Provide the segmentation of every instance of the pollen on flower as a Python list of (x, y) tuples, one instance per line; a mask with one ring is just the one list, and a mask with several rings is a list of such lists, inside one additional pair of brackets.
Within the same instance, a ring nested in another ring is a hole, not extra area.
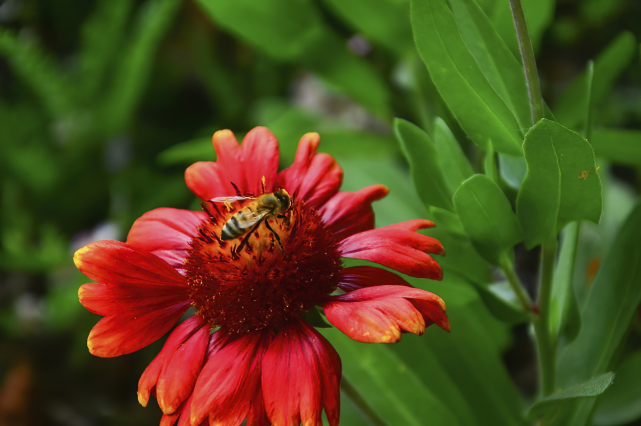
[[(337, 288), (340, 276), (341, 262), (335, 238), (322, 222), (317, 212), (300, 201), (294, 201), (291, 209), (284, 218), (269, 219), (269, 225), (273, 231), (263, 222), (254, 231), (238, 238), (225, 241), (221, 239), (221, 231), (226, 222), (248, 203), (234, 203), (231, 211), (213, 206), (207, 209), (211, 218), (200, 225), (197, 236), (191, 241), (191, 249), (184, 265), (186, 278), (190, 287), (190, 297), (193, 305), (212, 327), (223, 327), (230, 332), (243, 333), (268, 328), (277, 328), (289, 320), (300, 315), (325, 300), (327, 296)], [(280, 245), (274, 234), (279, 234)]]

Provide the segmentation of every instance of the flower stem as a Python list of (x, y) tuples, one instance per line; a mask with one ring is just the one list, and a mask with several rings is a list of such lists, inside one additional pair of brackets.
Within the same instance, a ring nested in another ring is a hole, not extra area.
[(532, 304), (530, 299), (523, 287), (514, 270), (512, 262), (506, 257), (501, 259), (500, 266), (506, 277), (512, 289), (519, 300), (525, 312), (532, 312)]
[(521, 2), (520, 0), (510, 0), (510, 6), (516, 31), (525, 76), (533, 125), (544, 117), (543, 103), (534, 53), (525, 18)]
[(538, 304), (539, 310), (537, 318), (534, 321), (534, 328), (537, 340), (539, 364), (539, 371), (542, 396), (548, 396), (553, 393), (555, 386), (555, 351), (550, 338), (549, 320), (550, 312), (550, 302), (551, 290), (557, 246), (555, 239), (542, 246), (541, 259), (542, 264), (539, 288)]
[(352, 384), (344, 377), (342, 377), (340, 386), (342, 391), (351, 401), (370, 424), (374, 426), (388, 426), (376, 413)]

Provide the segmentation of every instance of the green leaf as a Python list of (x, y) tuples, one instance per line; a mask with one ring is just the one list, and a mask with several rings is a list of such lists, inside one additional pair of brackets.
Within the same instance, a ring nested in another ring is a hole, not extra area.
[(434, 221), (440, 229), (441, 228), (447, 230), (449, 233), (467, 238), (467, 235), (465, 231), (458, 215), (454, 212), (439, 208), (431, 205), (429, 210)]
[(407, 121), (396, 118), (394, 122), (395, 134), (409, 163), (413, 180), (420, 198), (428, 210), (430, 205), (453, 211), (452, 196), (445, 182), (439, 155), (430, 137), (422, 129)]
[(158, 155), (157, 160), (159, 164), (164, 165), (185, 164), (189, 165), (197, 161), (215, 161), (215, 152), (211, 141), (211, 137), (203, 137), (180, 143), (173, 146), (163, 151)]
[(568, 407), (567, 402), (581, 398), (589, 398), (599, 396), (610, 386), (614, 383), (615, 374), (611, 372), (599, 376), (586, 382), (577, 385), (563, 390), (551, 395), (536, 402), (530, 409), (527, 416), (530, 420), (540, 419), (547, 423), (555, 419), (557, 416), (562, 415), (562, 411)]
[(369, 40), (382, 46), (398, 55), (404, 55), (408, 53), (414, 53), (414, 44), (409, 19), (409, 2), (390, 0), (380, 0), (376, 2), (376, 7), (372, 7), (372, 3), (368, 0), (325, 0), (324, 2), (338, 15), (346, 21), (355, 29)]
[[(592, 99), (592, 105), (598, 106), (610, 92), (612, 87), (618, 78), (628, 65), (636, 53), (637, 45), (634, 35), (628, 32), (622, 32), (594, 61), (594, 75), (591, 95)], [(585, 110), (583, 106), (587, 105), (588, 94), (585, 89), (589, 76), (587, 70), (576, 78), (568, 89), (559, 99), (555, 105), (554, 112), (557, 119), (562, 124), (571, 128), (577, 128), (585, 124)]]
[(616, 163), (628, 165), (641, 165), (641, 131), (635, 130), (611, 129), (595, 129), (592, 133), (592, 138), (590, 141), (594, 149), (597, 156)]
[(488, 148), (484, 155), (483, 166), (483, 170), (485, 175), (490, 178), (493, 182), (498, 184), (498, 177), (496, 161), (495, 154), (491, 140), (488, 143)]
[[(617, 352), (641, 301), (641, 257), (641, 246), (638, 242), (638, 237), (641, 233), (641, 206), (639, 202), (620, 229), (614, 242), (602, 261), (597, 274), (581, 307), (581, 328), (576, 339), (560, 351), (557, 370), (557, 382), (559, 386), (568, 387), (586, 380), (595, 375), (604, 373), (609, 369), (612, 361)], [(578, 404), (573, 416), (583, 421), (587, 419), (592, 409), (593, 402)]]
[(153, 58), (163, 36), (169, 27), (180, 2), (179, 0), (148, 0), (142, 7), (139, 13), (133, 34), (129, 37), (127, 47), (120, 56), (120, 60), (113, 80), (114, 84), (105, 99), (101, 116), (105, 122), (103, 131), (109, 135), (122, 130), (129, 125), (131, 118), (145, 87), (153, 65)]
[(559, 335), (564, 335), (567, 341), (573, 340), (579, 332), (580, 326), (580, 316), (575, 294), (574, 289), (574, 268), (579, 235), (580, 222), (574, 222), (565, 227), (562, 233), (562, 241), (559, 255), (553, 278), (552, 290), (552, 294), (550, 302), (550, 313), (549, 317), (550, 337), (550, 341), (557, 341)]
[(514, 325), (527, 322), (531, 319), (531, 315), (524, 311), (514, 291), (507, 280), (487, 285), (475, 285), (479, 295), (490, 313), (499, 320), (507, 324)]
[(530, 248), (548, 241), (556, 236), (559, 229), (569, 222), (577, 220), (588, 220), (598, 223), (602, 210), (602, 199), (600, 179), (597, 173), (593, 150), (589, 143), (577, 133), (547, 119), (543, 119), (527, 133), (524, 144), (525, 157), (528, 167), (528, 171), (520, 189), (517, 200), (517, 214), (523, 230), (526, 246)]
[(617, 369), (617, 379), (613, 385), (599, 398), (595, 415), (593, 420), (595, 425), (600, 426), (623, 425), (633, 422), (641, 417), (641, 351), (638, 351), (625, 360), (621, 366)]
[(0, 55), (4, 56), (12, 66), (16, 73), (33, 91), (39, 98), (51, 117), (58, 118), (63, 117), (71, 112), (73, 108), (73, 100), (69, 95), (70, 84), (59, 71), (51, 59), (36, 46), (29, 43), (20, 41), (14, 34), (7, 30), (0, 29)]
[(485, 77), (462, 39), (452, 13), (444, 0), (412, 0), (411, 18), (417, 48), (430, 73), (432, 79), (442, 97), (461, 125), (463, 129), (480, 148), (487, 149), (487, 141), (492, 140), (496, 151), (520, 156), (522, 152), (521, 146), (522, 134), (517, 119), (506, 103), (492, 87)]
[(500, 174), (504, 181), (511, 187), (515, 189), (519, 189), (524, 178), (527, 172), (527, 165), (524, 158), (520, 156), (516, 157), (499, 153), (498, 156)]
[(450, 0), (450, 4), (463, 39), (479, 67), (490, 84), (507, 104), (514, 113), (519, 123), (520, 128), (529, 128), (531, 124), (531, 115), (525, 78), (522, 66), (494, 28), (491, 22), (483, 10), (475, 0)]
[(239, 0), (232, 2), (224, 0), (198, 0), (205, 10), (218, 25), (227, 29), (243, 40), (276, 60), (291, 62), (307, 67), (326, 81), (361, 103), (380, 116), (387, 116), (389, 112), (389, 92), (385, 83), (367, 62), (347, 50), (345, 44), (324, 22), (316, 6), (309, 0), (273, 0), (268, 3), (257, 3), (252, 0)]
[(463, 183), (454, 196), (454, 203), (464, 228), (478, 252), (483, 257), (489, 262), (495, 265), (499, 265), (503, 256), (507, 255), (515, 245), (522, 240), (520, 227), (517, 219), (508, 200), (496, 183), (486, 176), (478, 174)]
[(434, 121), (434, 143), (437, 151), (440, 157), (445, 180), (452, 194), (456, 191), (463, 182), (474, 174), (473, 170), (459, 143), (443, 119), (436, 117)]

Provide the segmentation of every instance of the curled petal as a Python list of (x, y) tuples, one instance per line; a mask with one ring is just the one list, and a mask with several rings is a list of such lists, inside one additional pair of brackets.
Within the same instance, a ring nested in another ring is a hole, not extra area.
[(223, 426), (238, 426), (250, 413), (252, 403), (256, 402), (256, 396), (260, 389), (261, 365), (263, 356), (271, 340), (271, 332), (258, 331), (240, 336), (223, 347), (209, 357), (198, 378), (193, 393), (190, 418), (192, 425), (200, 424), (208, 415), (210, 423)]
[(149, 398), (150, 391), (155, 388), (159, 405), (165, 414), (173, 414), (190, 395), (204, 361), (209, 339), (209, 329), (199, 316), (194, 316), (181, 324), (172, 332), (161, 351), (144, 372), (139, 382), (138, 398), (141, 404), (145, 406)]
[(410, 276), (440, 280), (442, 276), (442, 270), (436, 261), (426, 253), (445, 254), (444, 249), (439, 241), (431, 237), (414, 232), (419, 229), (433, 226), (433, 223), (427, 220), (414, 220), (358, 233), (347, 238), (340, 243), (341, 257), (355, 258), (372, 261), (397, 270)]
[(316, 154), (320, 136), (316, 133), (309, 133), (301, 137), (294, 163), (288, 168), (279, 173), (278, 177), (277, 186), (281, 186), (289, 192), (294, 199), (302, 200), (312, 208), (319, 208), (337, 192), (342, 182), (343, 171), (337, 163), (329, 154)]
[(380, 200), (388, 194), (389, 189), (383, 185), (373, 185), (354, 192), (338, 192), (321, 207), (319, 211), (324, 223), (328, 226), (338, 239), (341, 240), (351, 235), (374, 228), (374, 214), (371, 204), (373, 201)]
[[(445, 313), (446, 309), (445, 304), (441, 298), (434, 294), (426, 291), (406, 286), (387, 285), (363, 288), (343, 295), (333, 297), (323, 307), (328, 320), (352, 339), (363, 342), (395, 342), (401, 339), (401, 330), (421, 335), (427, 326), (423, 315), (430, 314), (429, 319), (449, 332), (449, 322)], [(429, 310), (415, 307), (414, 300), (430, 306)]]
[(358, 266), (354, 267), (345, 268), (341, 270), (341, 279), (339, 283), (339, 288), (346, 292), (349, 292), (363, 288), (382, 285), (395, 285), (412, 286), (398, 275), (389, 271), (380, 268), (369, 266)]
[(217, 162), (198, 162), (189, 167), (185, 173), (186, 182), (189, 188), (204, 201), (216, 197), (237, 195), (232, 183), (238, 187), (243, 194), (251, 194), (258, 195), (262, 193), (262, 178), (265, 177), (265, 190), (271, 193), (278, 166), (279, 153), (277, 139), (269, 130), (263, 127), (256, 127), (247, 133), (240, 147), (233, 134), (230, 130), (222, 130), (215, 133), (213, 137), (213, 145), (218, 157)]
[(339, 356), (329, 342), (305, 322), (292, 321), (282, 328), (274, 339), (263, 359), (262, 372), (262, 383), (266, 410), (272, 424), (286, 426), (296, 426), (300, 424), (318, 426), (322, 425), (322, 409), (325, 409), (330, 425), (338, 425), (339, 405), (340, 401), (339, 386), (341, 375), (341, 364)]
[(181, 268), (190, 246), (191, 239), (198, 234), (198, 228), (203, 221), (207, 220), (207, 214), (203, 212), (185, 210), (170, 208), (159, 208), (146, 213), (135, 221), (127, 237), (127, 244), (132, 247), (149, 251), (166, 261), (175, 268)]

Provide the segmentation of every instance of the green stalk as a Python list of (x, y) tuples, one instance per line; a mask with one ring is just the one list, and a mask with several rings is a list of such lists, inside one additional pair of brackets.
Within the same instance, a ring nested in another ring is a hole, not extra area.
[(351, 401), (365, 418), (374, 426), (388, 426), (377, 414), (366, 401), (354, 386), (343, 376), (340, 383), (341, 390)]
[(506, 257), (501, 258), (500, 266), (506, 277), (511, 287), (521, 304), (525, 312), (532, 312), (532, 304), (530, 299), (528, 295), (524, 289), (514, 270), (512, 262)]
[(539, 364), (539, 371), (541, 387), (541, 392), (543, 397), (549, 396), (554, 392), (555, 386), (555, 353), (554, 346), (551, 341), (550, 334), (549, 320), (550, 314), (550, 300), (557, 244), (555, 239), (542, 246), (541, 259), (542, 265), (539, 285), (538, 306), (539, 310), (537, 318), (534, 321), (534, 327), (537, 341)]
[(527, 87), (532, 119), (532, 125), (536, 124), (538, 121), (544, 117), (544, 110), (537, 69), (532, 44), (530, 39), (522, 6), (520, 0), (510, 0), (510, 7), (512, 14), (517, 36)]

